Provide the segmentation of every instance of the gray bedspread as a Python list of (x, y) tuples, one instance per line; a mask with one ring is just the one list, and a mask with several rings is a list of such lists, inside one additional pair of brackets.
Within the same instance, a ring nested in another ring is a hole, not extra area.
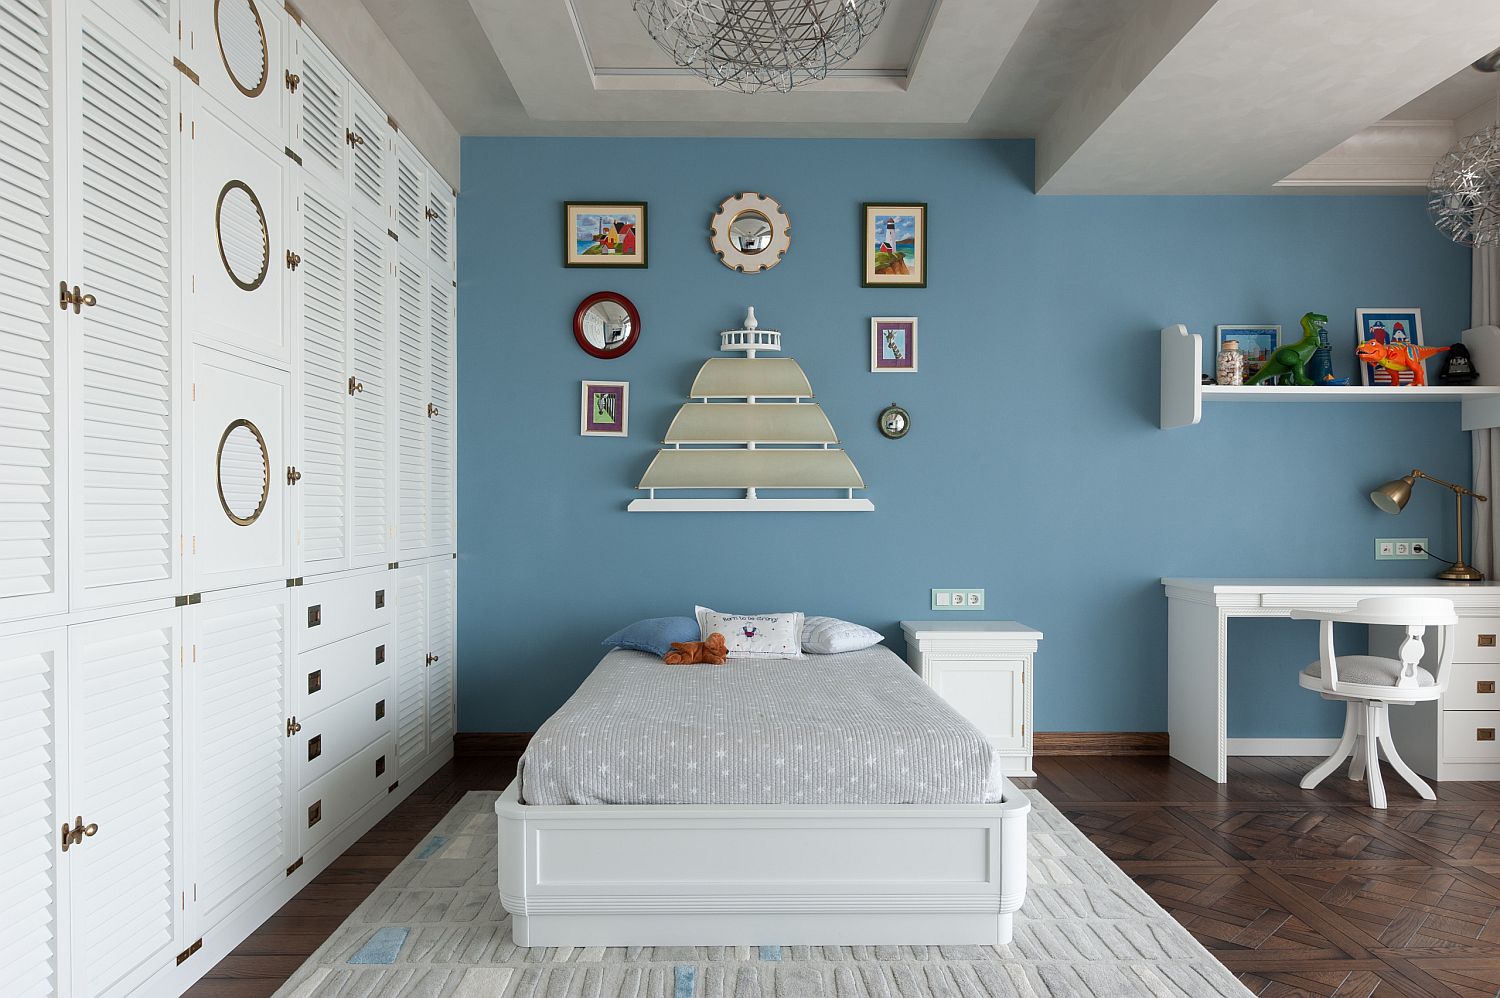
[(525, 804), (974, 803), (1000, 801), (1003, 782), (990, 744), (977, 729), (942, 700), (889, 649), (879, 646), (857, 652), (792, 659), (732, 659), (723, 666), (671, 667), (649, 653), (611, 650), (574, 694), (537, 732), (520, 762), (521, 796)]

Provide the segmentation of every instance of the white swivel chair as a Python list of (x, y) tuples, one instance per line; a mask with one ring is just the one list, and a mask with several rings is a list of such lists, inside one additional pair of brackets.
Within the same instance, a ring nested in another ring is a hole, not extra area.
[[(1346, 702), (1346, 724), (1337, 750), (1304, 777), (1300, 787), (1312, 790), (1348, 756), (1352, 756), (1349, 777), (1356, 781), (1367, 775), (1371, 806), (1382, 810), (1388, 806), (1378, 759), (1381, 751), (1393, 768), (1426, 800), (1436, 799), (1432, 788), (1400, 759), (1392, 740), (1387, 711), (1389, 704), (1405, 705), (1438, 699), (1447, 688), (1453, 655), (1456, 614), (1451, 600), (1427, 597), (1380, 597), (1361, 600), (1354, 609), (1328, 612), (1293, 610), (1292, 618), (1321, 620), (1319, 659), (1300, 671), (1299, 686), (1321, 693), (1324, 698)], [(1398, 651), (1399, 659), (1367, 655), (1336, 655), (1334, 640), (1334, 622), (1404, 627), (1407, 634)], [(1436, 673), (1419, 666), (1425, 650), (1423, 636), (1428, 626), (1441, 628)]]

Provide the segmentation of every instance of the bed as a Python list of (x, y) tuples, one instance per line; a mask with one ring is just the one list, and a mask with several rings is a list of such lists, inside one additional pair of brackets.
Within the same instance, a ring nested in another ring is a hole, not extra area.
[(513, 782), (498, 800), (500, 893), (518, 944), (527, 946), (989, 944), (1007, 943), (1025, 891), (1025, 829), (1029, 803), (1001, 776), (988, 742), (886, 648), (792, 659), (733, 659), (724, 666), (668, 667), (644, 652), (611, 651), (566, 704), (534, 735)]

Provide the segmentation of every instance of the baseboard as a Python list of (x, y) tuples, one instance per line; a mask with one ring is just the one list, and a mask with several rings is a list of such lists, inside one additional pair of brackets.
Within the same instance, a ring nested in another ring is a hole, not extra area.
[(1339, 738), (1227, 738), (1227, 756), (1329, 756), (1339, 743)]
[(1033, 735), (1033, 755), (1040, 756), (1162, 756), (1169, 754), (1169, 737), (1167, 732), (1039, 732)]
[(494, 756), (519, 757), (525, 750), (534, 732), (460, 732), (454, 735), (454, 752), (456, 757)]

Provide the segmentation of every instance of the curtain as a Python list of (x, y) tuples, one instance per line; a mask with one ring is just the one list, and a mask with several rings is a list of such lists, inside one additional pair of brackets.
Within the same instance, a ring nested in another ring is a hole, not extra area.
[[(1491, 498), (1488, 503), (1474, 503), (1472, 564), (1490, 578), (1494, 578), (1496, 566), (1500, 564), (1500, 533), (1496, 529), (1496, 520), (1500, 513), (1500, 429), (1474, 430), (1472, 436), (1474, 490)], [(1494, 246), (1473, 249), (1471, 315), (1471, 326), (1500, 325), (1500, 254)], [(1493, 378), (1500, 372), (1481, 372), (1482, 376)]]

